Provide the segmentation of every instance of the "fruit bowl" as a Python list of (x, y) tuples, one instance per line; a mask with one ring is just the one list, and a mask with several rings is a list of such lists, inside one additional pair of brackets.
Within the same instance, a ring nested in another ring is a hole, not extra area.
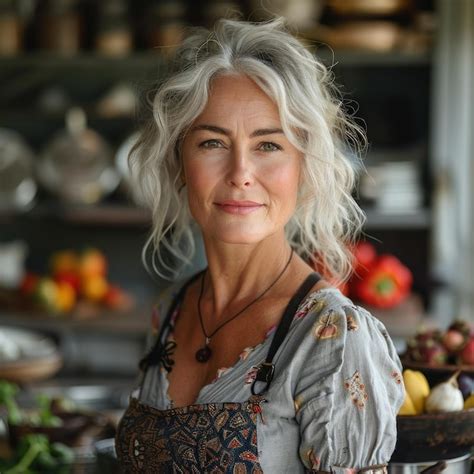
[(413, 415), (397, 415), (397, 441), (395, 450), (392, 456), (391, 462), (413, 463), (443, 459), (450, 459), (468, 454), (474, 445), (474, 408), (453, 412)]

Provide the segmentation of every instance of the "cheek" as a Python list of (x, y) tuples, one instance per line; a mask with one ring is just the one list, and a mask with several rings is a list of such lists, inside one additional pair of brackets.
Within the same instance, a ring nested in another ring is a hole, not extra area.
[(298, 167), (292, 166), (287, 166), (285, 167), (275, 168), (267, 174), (272, 191), (276, 195), (282, 200), (285, 205), (291, 205), (293, 206), (296, 201), (298, 192), (300, 172)]
[(187, 165), (186, 171), (188, 191), (199, 196), (205, 195), (213, 187), (214, 179), (211, 170), (198, 165), (196, 163)]
[(188, 204), (191, 214), (197, 222), (202, 223), (205, 215), (207, 215), (209, 203), (213, 201), (212, 197), (216, 184), (216, 180), (212, 173), (212, 169), (207, 169), (194, 163), (186, 165), (186, 183)]

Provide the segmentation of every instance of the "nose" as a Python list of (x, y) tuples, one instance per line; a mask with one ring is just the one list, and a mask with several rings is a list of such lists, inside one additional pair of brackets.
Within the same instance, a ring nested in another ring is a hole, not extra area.
[(254, 178), (254, 171), (249, 155), (241, 148), (236, 147), (232, 150), (227, 177), (227, 181), (231, 186), (239, 188), (246, 188), (252, 185)]

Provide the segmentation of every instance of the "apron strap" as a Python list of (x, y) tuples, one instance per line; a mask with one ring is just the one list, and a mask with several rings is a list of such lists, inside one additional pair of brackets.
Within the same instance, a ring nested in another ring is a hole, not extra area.
[(169, 327), (171, 318), (177, 306), (181, 302), (188, 287), (195, 281), (196, 281), (205, 270), (202, 270), (192, 277), (184, 284), (176, 296), (175, 296), (170, 305), (167, 313), (162, 325), (158, 336), (155, 343), (147, 354), (139, 361), (139, 367), (142, 371), (146, 371), (151, 366), (157, 365), (160, 363), (162, 354), (164, 348), (163, 339), (165, 332)]
[[(276, 353), (286, 336), (297, 309), (311, 288), (321, 279), (321, 275), (316, 272), (312, 272), (305, 280), (291, 299), (287, 306), (283, 315), (278, 325), (265, 361), (258, 367), (256, 376), (251, 386), (251, 391), (253, 395), (260, 395), (269, 389), (274, 374), (275, 366), (272, 362)], [(255, 392), (255, 385), (257, 381), (262, 382), (266, 384), (260, 392)]]

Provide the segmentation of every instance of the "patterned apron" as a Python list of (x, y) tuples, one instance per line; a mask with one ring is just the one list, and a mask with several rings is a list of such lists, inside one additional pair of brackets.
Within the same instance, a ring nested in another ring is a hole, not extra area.
[[(221, 403), (195, 404), (190, 406), (160, 410), (131, 398), (129, 406), (119, 424), (116, 437), (116, 447), (117, 457), (124, 473), (196, 473), (228, 474), (263, 473), (258, 456), (257, 417), (263, 417), (261, 404), (268, 400), (262, 395), (269, 390), (275, 367), (272, 360), (287, 333), (299, 304), (320, 278), (319, 274), (311, 273), (290, 301), (278, 325), (265, 361), (258, 367), (256, 377), (251, 387), (251, 395), (248, 400), (242, 403), (227, 402)], [(183, 287), (171, 305), (156, 344), (140, 364), (143, 372), (150, 366), (162, 363), (165, 356), (165, 344), (162, 337), (170, 323), (171, 315), (184, 294), (186, 287), (200, 275), (197, 275)], [(257, 392), (255, 383), (263, 383), (264, 387)]]

